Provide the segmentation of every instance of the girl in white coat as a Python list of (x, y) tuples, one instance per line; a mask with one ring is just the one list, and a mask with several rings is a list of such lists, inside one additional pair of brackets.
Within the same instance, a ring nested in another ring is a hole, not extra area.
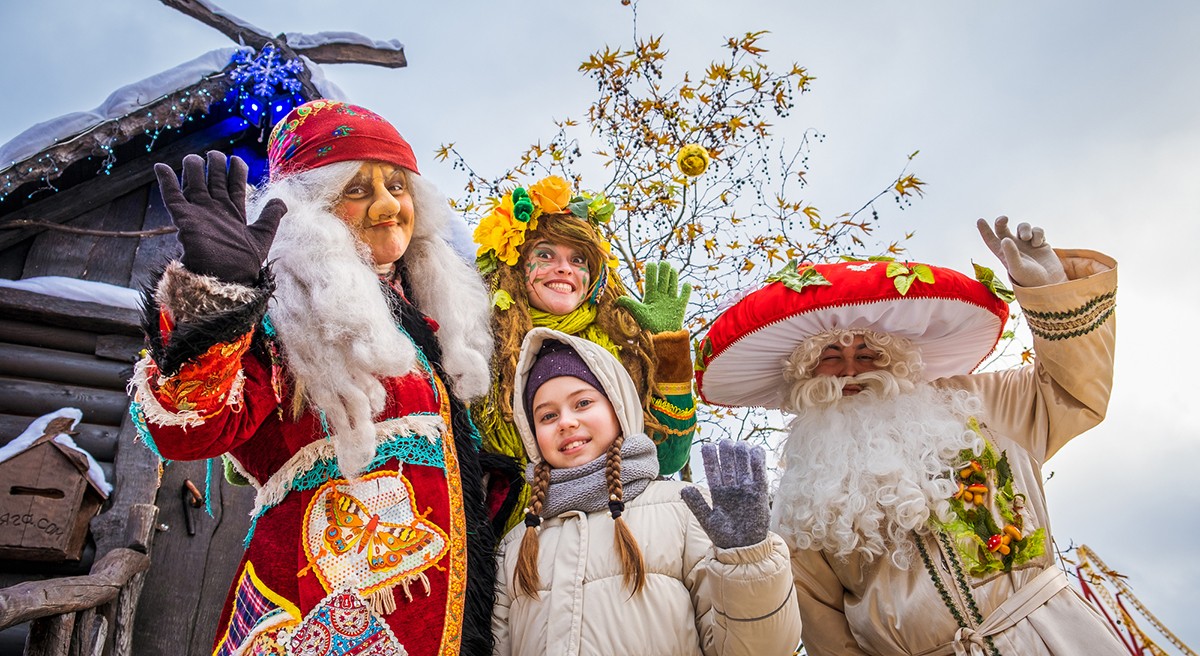
[(644, 435), (640, 402), (634, 384), (617, 359), (594, 343), (544, 328), (534, 328), (525, 337), (517, 369), (513, 416), (531, 461), (527, 474), (533, 489), (524, 527), (518, 526), (503, 539), (499, 552), (498, 593), (493, 618), (497, 654), (722, 655), (770, 656), (792, 654), (800, 640), (800, 620), (794, 596), (787, 547), (769, 530), (764, 458), (761, 448), (727, 442), (705, 446), (702, 452), (714, 502), (711, 508), (700, 489), (677, 481), (659, 480), (654, 444)]

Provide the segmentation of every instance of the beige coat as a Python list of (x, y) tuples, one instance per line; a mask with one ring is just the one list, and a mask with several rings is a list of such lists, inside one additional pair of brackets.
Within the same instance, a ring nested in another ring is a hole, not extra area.
[[(791, 578), (788, 551), (782, 539), (772, 533), (760, 544), (730, 549), (716, 548), (680, 496), (685, 482), (653, 480), (641, 494), (627, 502), (623, 516), (643, 553), (647, 570), (645, 587), (633, 597), (623, 583), (623, 570), (614, 547), (614, 521), (607, 511), (589, 513), (572, 510), (542, 521), (539, 540), (539, 575), (542, 585), (537, 598), (515, 595), (513, 582), (524, 524), (509, 532), (498, 549), (497, 597), (493, 618), (497, 654), (570, 656), (581, 655), (633, 656), (703, 655), (712, 656), (784, 656), (792, 654), (800, 639), (800, 619)], [(517, 370), (517, 389), (521, 390), (537, 349), (549, 337), (571, 344), (598, 378), (617, 413), (622, 430), (633, 434), (642, 432), (641, 405), (628, 375), (615, 358), (593, 343), (537, 327), (526, 336)], [(532, 455), (537, 449), (519, 393), (514, 400), (515, 423)]]
[[(1016, 289), (1017, 298), (1035, 334), (1036, 364), (1017, 369), (939, 379), (934, 384), (971, 391), (984, 401), (984, 435), (997, 451), (1006, 451), (1013, 471), (1014, 489), (1027, 495), (1025, 534), (1042, 527), (1051, 535), (1042, 484), (1041, 464), (1074, 437), (1099, 423), (1104, 417), (1111, 388), (1116, 319), (1112, 314), (1117, 277), (1113, 259), (1091, 251), (1059, 251), (1070, 280), (1059, 285)], [(794, 552), (792, 562), (804, 626), (804, 641), (810, 656), (854, 654), (991, 654), (982, 636), (952, 644), (959, 627), (920, 558), (906, 571), (884, 562), (866, 563), (854, 557), (842, 562), (817, 551)], [(1127, 653), (1097, 612), (1085, 603), (1073, 586), (1062, 587), (1055, 574), (1052, 547), (1048, 542), (1046, 554), (1009, 572), (976, 578), (966, 572), (974, 602), (985, 622), (997, 623), (992, 611), (1019, 593), (1032, 599), (1026, 608), (1017, 612), (1015, 626), (995, 632), (990, 638), (999, 653), (1012, 656), (1055, 655), (1119, 656)], [(972, 614), (948, 567), (946, 550), (930, 535), (923, 541), (954, 604), (966, 618)], [(1036, 584), (1050, 583), (1043, 600), (1031, 593)]]
[(655, 481), (627, 506), (623, 516), (642, 549), (648, 572), (645, 588), (632, 599), (623, 584), (623, 571), (613, 546), (614, 522), (606, 511), (591, 513), (569, 512), (542, 522), (539, 569), (542, 586), (538, 599), (512, 595), (517, 553), (525, 526), (519, 526), (505, 537), (499, 551), (498, 592), (493, 621), (497, 654), (604, 655), (655, 656), (679, 655), (770, 656), (791, 654), (799, 641), (800, 622), (793, 594), (786, 545), (773, 533), (763, 543), (735, 549), (715, 548), (679, 495), (686, 484), (678, 481)]

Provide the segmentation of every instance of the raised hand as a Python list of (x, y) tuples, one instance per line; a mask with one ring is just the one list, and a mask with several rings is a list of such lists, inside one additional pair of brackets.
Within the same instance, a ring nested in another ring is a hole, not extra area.
[(682, 490), (681, 496), (714, 544), (722, 548), (733, 548), (757, 544), (767, 538), (769, 527), (769, 503), (765, 467), (765, 453), (762, 447), (723, 439), (718, 445), (706, 444), (702, 448), (703, 461), (713, 504), (710, 508), (699, 489), (691, 486)]
[(678, 283), (678, 273), (666, 260), (655, 264), (651, 264), (646, 267), (644, 286), (645, 291), (641, 303), (629, 295), (618, 298), (616, 303), (627, 310), (642, 328), (653, 334), (682, 330), (691, 289), (690, 284), (684, 283), (681, 288)]
[(227, 282), (249, 285), (255, 282), (273, 239), (280, 220), (287, 210), (282, 200), (274, 199), (268, 202), (253, 225), (246, 225), (246, 199), (248, 167), (242, 159), (233, 157), (227, 161), (225, 154), (218, 151), (208, 151), (206, 177), (206, 160), (197, 155), (187, 155), (183, 161), (183, 188), (169, 165), (158, 163), (154, 167), (165, 206), (178, 229), (178, 238), (183, 247), (182, 264), (191, 272), (215, 277)]
[(977, 221), (977, 227), (986, 245), (1001, 260), (1013, 282), (1024, 287), (1034, 287), (1064, 282), (1068, 279), (1062, 264), (1057, 255), (1045, 240), (1043, 229), (1026, 223), (1020, 223), (1017, 227), (1015, 236), (1009, 229), (1007, 216), (1000, 216), (995, 221), (995, 230), (982, 218)]

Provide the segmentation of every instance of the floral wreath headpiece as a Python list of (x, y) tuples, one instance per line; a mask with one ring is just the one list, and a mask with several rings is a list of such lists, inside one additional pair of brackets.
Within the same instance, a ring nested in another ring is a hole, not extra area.
[[(569, 183), (560, 176), (551, 175), (528, 187), (518, 187), (498, 199), (492, 199), (490, 210), (481, 219), (473, 234), (473, 239), (478, 245), (476, 264), (481, 274), (488, 275), (502, 264), (512, 267), (516, 266), (520, 257), (520, 247), (524, 244), (528, 230), (536, 229), (539, 216), (553, 214), (570, 214), (587, 221), (595, 227), (610, 220), (615, 211), (615, 204), (602, 195), (583, 191), (573, 194)], [(606, 285), (608, 268), (616, 268), (617, 260), (612, 256), (610, 243), (597, 231), (600, 249), (608, 255), (607, 267), (603, 267), (588, 301), (594, 304)]]

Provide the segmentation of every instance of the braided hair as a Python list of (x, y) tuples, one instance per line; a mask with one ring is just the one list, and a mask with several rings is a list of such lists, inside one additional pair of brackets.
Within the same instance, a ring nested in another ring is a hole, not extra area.
[[(640, 547), (622, 516), (624, 511), (623, 488), (621, 481), (621, 451), (624, 440), (624, 434), (618, 434), (606, 453), (605, 474), (609, 496), (608, 507), (614, 522), (614, 546), (622, 564), (624, 584), (631, 589), (631, 595), (636, 594), (643, 589), (646, 579), (646, 566)], [(525, 517), (526, 529), (519, 548), (515, 577), (518, 596), (523, 593), (535, 598), (541, 585), (538, 567), (539, 548), (538, 529), (542, 520), (540, 515), (549, 491), (551, 467), (544, 459), (535, 464), (531, 494), (531, 502)]]

